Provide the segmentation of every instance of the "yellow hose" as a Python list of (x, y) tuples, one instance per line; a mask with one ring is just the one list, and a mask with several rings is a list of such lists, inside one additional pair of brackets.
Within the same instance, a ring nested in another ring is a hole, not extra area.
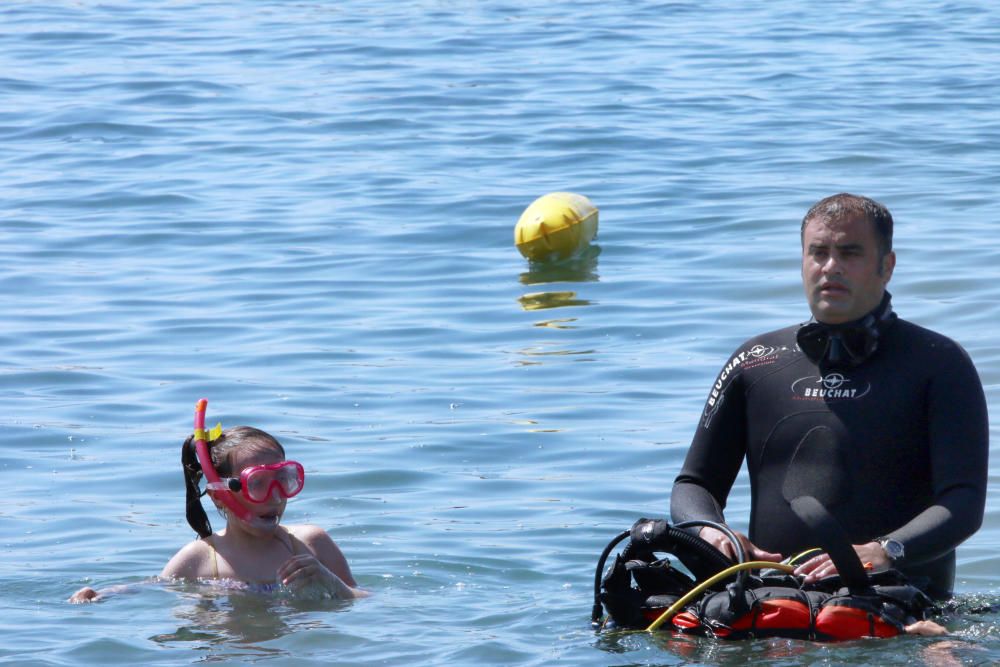
[(695, 586), (692, 590), (683, 596), (662, 613), (659, 617), (648, 626), (646, 630), (651, 632), (656, 630), (680, 611), (692, 600), (698, 596), (711, 586), (737, 572), (748, 569), (756, 569), (765, 568), (774, 569), (789, 573), (794, 571), (795, 567), (782, 563), (776, 563), (764, 561), (750, 561), (731, 566)]
[(823, 552), (822, 548), (811, 548), (788, 558), (786, 562), (790, 564), (796, 564), (801, 560), (810, 558)]

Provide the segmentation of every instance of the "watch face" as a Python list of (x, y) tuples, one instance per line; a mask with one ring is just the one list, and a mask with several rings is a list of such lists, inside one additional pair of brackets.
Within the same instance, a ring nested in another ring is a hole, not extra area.
[(883, 542), (883, 547), (889, 557), (894, 560), (901, 558), (903, 556), (904, 550), (903, 545), (899, 542), (892, 539), (888, 539)]

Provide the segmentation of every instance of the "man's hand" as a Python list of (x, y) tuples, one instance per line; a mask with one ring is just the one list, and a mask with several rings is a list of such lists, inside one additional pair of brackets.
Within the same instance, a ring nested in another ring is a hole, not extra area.
[[(940, 636), (948, 634), (947, 628), (933, 621), (927, 620), (921, 620), (909, 625), (905, 627), (905, 633), (926, 636)], [(955, 664), (960, 664), (956, 662)]]
[[(823, 553), (804, 562), (795, 569), (794, 574), (799, 575), (805, 575), (804, 583), (812, 583), (829, 576), (837, 574), (837, 568), (828, 554)], [(877, 542), (871, 542), (861, 545), (852, 545), (866, 571), (882, 571), (890, 568), (892, 564), (883, 547)]]
[[(700, 529), (698, 536), (711, 544), (722, 553), (734, 561), (738, 560), (735, 546), (726, 534), (714, 528), (706, 526)], [(742, 533), (734, 531), (742, 546), (748, 559), (753, 560), (773, 562), (781, 562), (783, 555), (776, 553), (768, 552), (756, 546)]]

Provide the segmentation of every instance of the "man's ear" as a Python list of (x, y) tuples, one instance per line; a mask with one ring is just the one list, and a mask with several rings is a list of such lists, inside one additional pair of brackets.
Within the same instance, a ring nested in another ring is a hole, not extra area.
[(890, 251), (882, 258), (881, 275), (883, 276), (884, 284), (888, 284), (892, 276), (896, 262), (896, 256), (894, 251)]

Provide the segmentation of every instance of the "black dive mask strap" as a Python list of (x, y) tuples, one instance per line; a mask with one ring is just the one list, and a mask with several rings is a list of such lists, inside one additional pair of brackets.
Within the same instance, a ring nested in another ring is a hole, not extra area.
[(849, 368), (858, 366), (873, 355), (877, 349), (881, 335), (896, 318), (891, 306), (891, 295), (886, 292), (879, 306), (863, 318), (849, 323), (834, 325), (811, 321), (801, 326), (796, 335), (798, 346), (810, 359), (822, 366), (836, 368)]

